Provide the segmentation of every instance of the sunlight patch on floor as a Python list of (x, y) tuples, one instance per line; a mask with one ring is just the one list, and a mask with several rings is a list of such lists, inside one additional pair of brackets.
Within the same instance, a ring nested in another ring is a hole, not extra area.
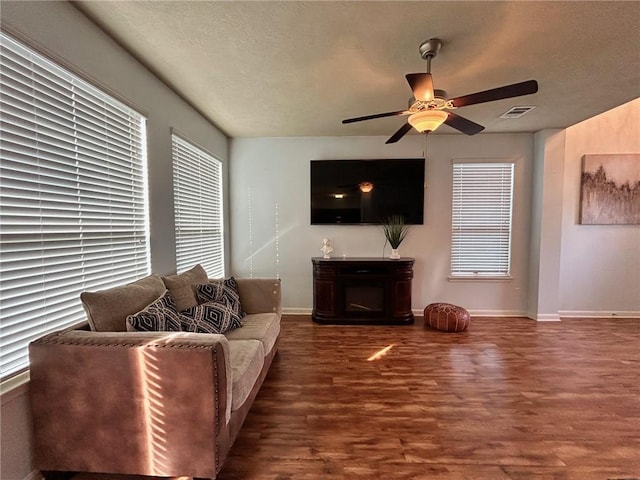
[(369, 361), (373, 361), (378, 360), (386, 355), (395, 345), (396, 344), (391, 344), (378, 351), (372, 355), (366, 360)]

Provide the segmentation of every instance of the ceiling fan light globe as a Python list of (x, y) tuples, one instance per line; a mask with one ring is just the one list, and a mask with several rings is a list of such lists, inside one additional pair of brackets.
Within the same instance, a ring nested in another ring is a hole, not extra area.
[(409, 124), (419, 132), (434, 131), (448, 118), (448, 114), (446, 112), (439, 110), (426, 110), (412, 114), (408, 119)]
[(435, 98), (432, 92), (433, 91), (425, 91), (427, 92), (423, 92), (423, 97), (421, 100), (425, 102), (429, 102), (433, 100)]
[(361, 192), (366, 193), (368, 193), (372, 191), (374, 187), (373, 183), (369, 182), (361, 182), (358, 186)]

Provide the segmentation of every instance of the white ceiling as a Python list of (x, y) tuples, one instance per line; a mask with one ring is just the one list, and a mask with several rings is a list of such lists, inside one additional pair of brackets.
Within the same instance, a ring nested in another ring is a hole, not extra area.
[[(531, 79), (539, 81), (538, 94), (460, 108), (455, 112), (486, 127), (485, 132), (517, 132), (566, 127), (640, 96), (640, 4), (636, 1), (573, 2), (353, 1), (78, 1), (74, 4), (230, 137), (297, 136), (390, 135), (403, 124), (404, 118), (390, 117), (342, 126), (341, 119), (405, 109), (411, 93), (403, 75), (427, 70), (417, 48), (424, 40), (438, 36), (444, 45), (431, 66), (435, 88), (447, 90), (449, 98)], [(535, 105), (537, 109), (518, 119), (498, 119), (510, 106)], [(436, 133), (458, 133), (444, 125)]]

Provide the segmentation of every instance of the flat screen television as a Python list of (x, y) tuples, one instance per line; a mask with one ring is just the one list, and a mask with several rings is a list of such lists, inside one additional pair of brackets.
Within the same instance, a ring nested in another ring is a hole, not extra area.
[(381, 224), (392, 215), (402, 215), (406, 224), (424, 224), (424, 186), (425, 164), (424, 158), (406, 159), (321, 160), (312, 160), (310, 169), (311, 189), (311, 225), (342, 224)]

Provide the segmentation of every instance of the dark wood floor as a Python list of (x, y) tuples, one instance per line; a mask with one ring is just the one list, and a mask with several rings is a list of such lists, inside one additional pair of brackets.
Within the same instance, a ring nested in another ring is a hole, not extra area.
[[(330, 326), (313, 324), (308, 316), (284, 316), (279, 353), (220, 475), (221, 480), (401, 479), (458, 480), (601, 480), (640, 477), (640, 322), (636, 320), (588, 319), (545, 323), (513, 318), (472, 318), (470, 329), (463, 333), (450, 334), (423, 329), (421, 318), (412, 326)], [(378, 360), (368, 361), (369, 357), (388, 346), (393, 346)]]
[[(518, 318), (473, 318), (468, 331), (455, 335), (424, 329), (420, 317), (413, 326), (333, 326), (313, 324), (309, 316), (284, 316), (279, 352), (221, 473), (219, 480), (581, 480), (640, 479), (640, 319), (576, 319), (547, 323)], [(151, 478), (83, 474), (73, 480), (122, 480)], [(391, 345), (384, 356), (368, 362), (368, 358)]]

